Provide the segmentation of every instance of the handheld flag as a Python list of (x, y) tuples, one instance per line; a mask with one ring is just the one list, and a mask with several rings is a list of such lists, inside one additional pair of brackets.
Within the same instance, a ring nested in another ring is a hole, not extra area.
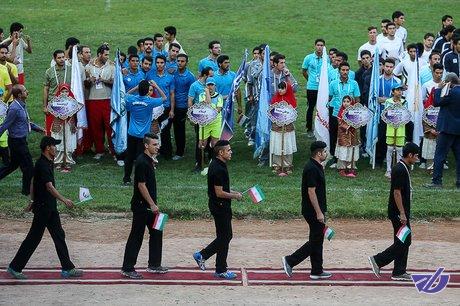
[(246, 49), (241, 63), (238, 69), (235, 77), (232, 83), (230, 92), (225, 101), (224, 106), (222, 109), (222, 118), (221, 135), (220, 140), (230, 140), (233, 136), (233, 125), (234, 127), (233, 118), (233, 105), (236, 98), (236, 94), (242, 80), (245, 74), (245, 68), (248, 54), (248, 50)]
[(366, 145), (365, 149), (371, 158), (369, 159), (373, 166), (373, 170), (375, 167), (375, 162), (376, 146), (378, 139), (378, 127), (380, 119), (380, 106), (378, 102), (379, 94), (380, 77), (379, 74), (379, 52), (378, 47), (376, 47), (374, 55), (372, 71), (371, 72), (371, 76), (369, 92), (368, 107), (372, 114), (371, 121), (367, 124), (366, 129)]
[(77, 114), (77, 126), (78, 130), (77, 135), (77, 141), (80, 142), (83, 136), (83, 129), (88, 127), (84, 98), (83, 86), (83, 82), (81, 72), (80, 62), (78, 61), (77, 50), (76, 44), (73, 48), (73, 52), (72, 61), (72, 69), (71, 86), (71, 90), (74, 95), (75, 99), (81, 107)]
[(88, 188), (82, 187), (80, 187), (79, 190), (79, 201), (77, 204), (89, 201), (93, 199)]
[(169, 218), (167, 214), (161, 213), (157, 213), (159, 214), (156, 214), (153, 224), (152, 223), (152, 228), (160, 231), (164, 231), (163, 230)]
[(331, 228), (327, 226), (325, 226), (324, 231), (324, 236), (328, 241), (332, 241), (331, 240), (334, 236), (335, 235), (335, 231)]
[(239, 126), (240, 125), (241, 127), (245, 127), (247, 126), (249, 122), (249, 118), (243, 114), (238, 118), (237, 122)]
[(403, 243), (404, 243), (408, 236), (411, 232), (410, 228), (406, 225), (402, 226), (401, 227), (398, 231), (396, 235), (399, 240)]
[(317, 112), (315, 118), (315, 127), (314, 132), (316, 139), (325, 142), (328, 148), (330, 146), (329, 131), (329, 111), (327, 106), (329, 99), (329, 92), (328, 69), (328, 61), (327, 63), (328, 54), (325, 47), (323, 47), (322, 63), (319, 82), (319, 86), (317, 98)]
[(408, 87), (406, 93), (406, 97), (408, 104), (408, 108), (411, 113), (412, 117), (412, 121), (414, 125), (412, 142), (419, 145), (424, 134), (422, 121), (424, 108), (423, 105), (423, 96), (421, 88), (420, 80), (419, 65), (419, 53), (417, 52), (416, 58), (414, 62), (409, 63), (414, 66), (411, 72), (408, 76)]
[(127, 114), (125, 100), (125, 86), (124, 86), (119, 57), (120, 53), (118, 49), (116, 53), (115, 66), (115, 74), (113, 84), (111, 102), (111, 109), (110, 124), (112, 128), (112, 140), (114, 147), (115, 152), (119, 154), (123, 153), (127, 147)]
[(259, 185), (256, 185), (252, 187), (247, 191), (253, 202), (255, 204), (259, 203), (265, 199), (265, 195)]

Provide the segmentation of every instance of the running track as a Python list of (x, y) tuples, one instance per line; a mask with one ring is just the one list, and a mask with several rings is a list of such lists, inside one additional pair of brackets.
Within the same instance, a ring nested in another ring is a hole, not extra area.
[[(167, 274), (160, 275), (147, 273), (144, 268), (137, 268), (138, 272), (142, 273), (145, 279), (135, 280), (125, 278), (120, 275), (120, 269), (112, 267), (83, 268), (84, 274), (82, 278), (64, 279), (60, 278), (60, 268), (29, 268), (22, 271), (28, 276), (28, 280), (14, 280), (6, 271), (4, 266), (0, 270), (0, 285), (42, 285), (65, 284), (102, 285), (134, 284), (153, 285), (214, 285), (237, 286), (268, 286), (273, 285), (290, 286), (294, 285), (311, 286), (387, 286), (414, 287), (413, 282), (403, 282), (390, 280), (391, 270), (382, 270), (382, 277), (377, 279), (369, 268), (326, 269), (334, 275), (328, 280), (310, 280), (308, 269), (295, 269), (292, 278), (288, 278), (282, 269), (264, 268), (251, 268), (229, 269), (238, 273), (237, 280), (224, 280), (215, 278), (212, 270), (201, 271), (197, 268), (185, 267), (179, 267), (171, 268)], [(460, 270), (445, 270), (443, 274), (450, 274), (448, 288), (460, 288)], [(410, 270), (411, 273), (433, 274), (435, 270)]]

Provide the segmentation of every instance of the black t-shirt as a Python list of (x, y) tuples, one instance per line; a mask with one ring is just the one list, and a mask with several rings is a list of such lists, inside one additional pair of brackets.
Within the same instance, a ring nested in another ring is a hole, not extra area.
[(55, 186), (54, 173), (54, 163), (47, 158), (42, 154), (39, 159), (36, 161), (34, 169), (33, 188), (34, 186), (34, 200), (33, 209), (46, 209), (52, 211), (57, 211), (57, 203), (56, 199), (47, 189), (46, 184), (50, 182)]
[(208, 170), (208, 175), (207, 179), (208, 185), (209, 208), (211, 213), (218, 213), (231, 212), (231, 200), (229, 199), (218, 198), (216, 195), (214, 186), (222, 186), (223, 191), (230, 192), (230, 185), (229, 176), (226, 164), (218, 158), (214, 158), (210, 164)]
[(311, 158), (304, 167), (302, 178), (302, 214), (306, 217), (316, 217), (316, 213), (309, 197), (308, 192), (308, 187), (316, 187), (315, 191), (320, 209), (324, 214), (327, 210), (326, 199), (326, 189), (324, 171), (322, 165), (315, 160)]
[(134, 212), (142, 212), (147, 210), (150, 206), (146, 200), (143, 197), (138, 187), (138, 183), (145, 183), (151, 198), (154, 200), (155, 204), (157, 203), (157, 197), (156, 182), (154, 164), (152, 158), (143, 152), (137, 157), (135, 165), (134, 174), (134, 190), (131, 202), (131, 210)]
[(404, 161), (400, 161), (392, 168), (391, 177), (391, 185), (388, 206), (388, 216), (390, 219), (397, 218), (400, 214), (395, 201), (394, 196), (394, 190), (400, 190), (402, 197), (402, 202), (406, 216), (409, 220), (410, 214), (411, 190), (411, 186), (410, 179), (408, 171), (409, 167), (402, 162)]

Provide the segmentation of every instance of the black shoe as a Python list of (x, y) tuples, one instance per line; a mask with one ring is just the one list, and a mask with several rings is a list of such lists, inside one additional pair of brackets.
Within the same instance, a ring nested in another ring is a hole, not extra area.
[(143, 279), (143, 276), (137, 272), (135, 271), (125, 272), (127, 271), (121, 271), (121, 275), (127, 278), (134, 279)]

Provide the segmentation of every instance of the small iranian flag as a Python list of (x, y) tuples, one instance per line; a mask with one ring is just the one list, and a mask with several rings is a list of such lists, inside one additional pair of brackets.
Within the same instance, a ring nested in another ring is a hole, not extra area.
[(324, 233), (324, 237), (328, 240), (330, 241), (334, 236), (335, 235), (335, 231), (331, 228), (327, 226), (325, 226)]
[(406, 225), (402, 226), (401, 227), (398, 231), (396, 235), (399, 240), (404, 243), (407, 237), (411, 232), (410, 228)]
[(154, 229), (161, 231), (163, 231), (164, 227), (167, 222), (169, 218), (167, 214), (162, 213), (158, 213), (155, 217), (152, 227)]
[(80, 187), (79, 190), (79, 200), (81, 201), (76, 204), (81, 203), (89, 201), (93, 199), (88, 188), (82, 187)]
[(239, 125), (243, 127), (246, 127), (249, 121), (249, 118), (243, 114), (238, 118), (237, 124), (238, 122), (238, 126)]
[(255, 185), (255, 186), (250, 188), (248, 191), (248, 193), (254, 203), (256, 204), (264, 200), (265, 198), (265, 196), (262, 190), (259, 185)]

